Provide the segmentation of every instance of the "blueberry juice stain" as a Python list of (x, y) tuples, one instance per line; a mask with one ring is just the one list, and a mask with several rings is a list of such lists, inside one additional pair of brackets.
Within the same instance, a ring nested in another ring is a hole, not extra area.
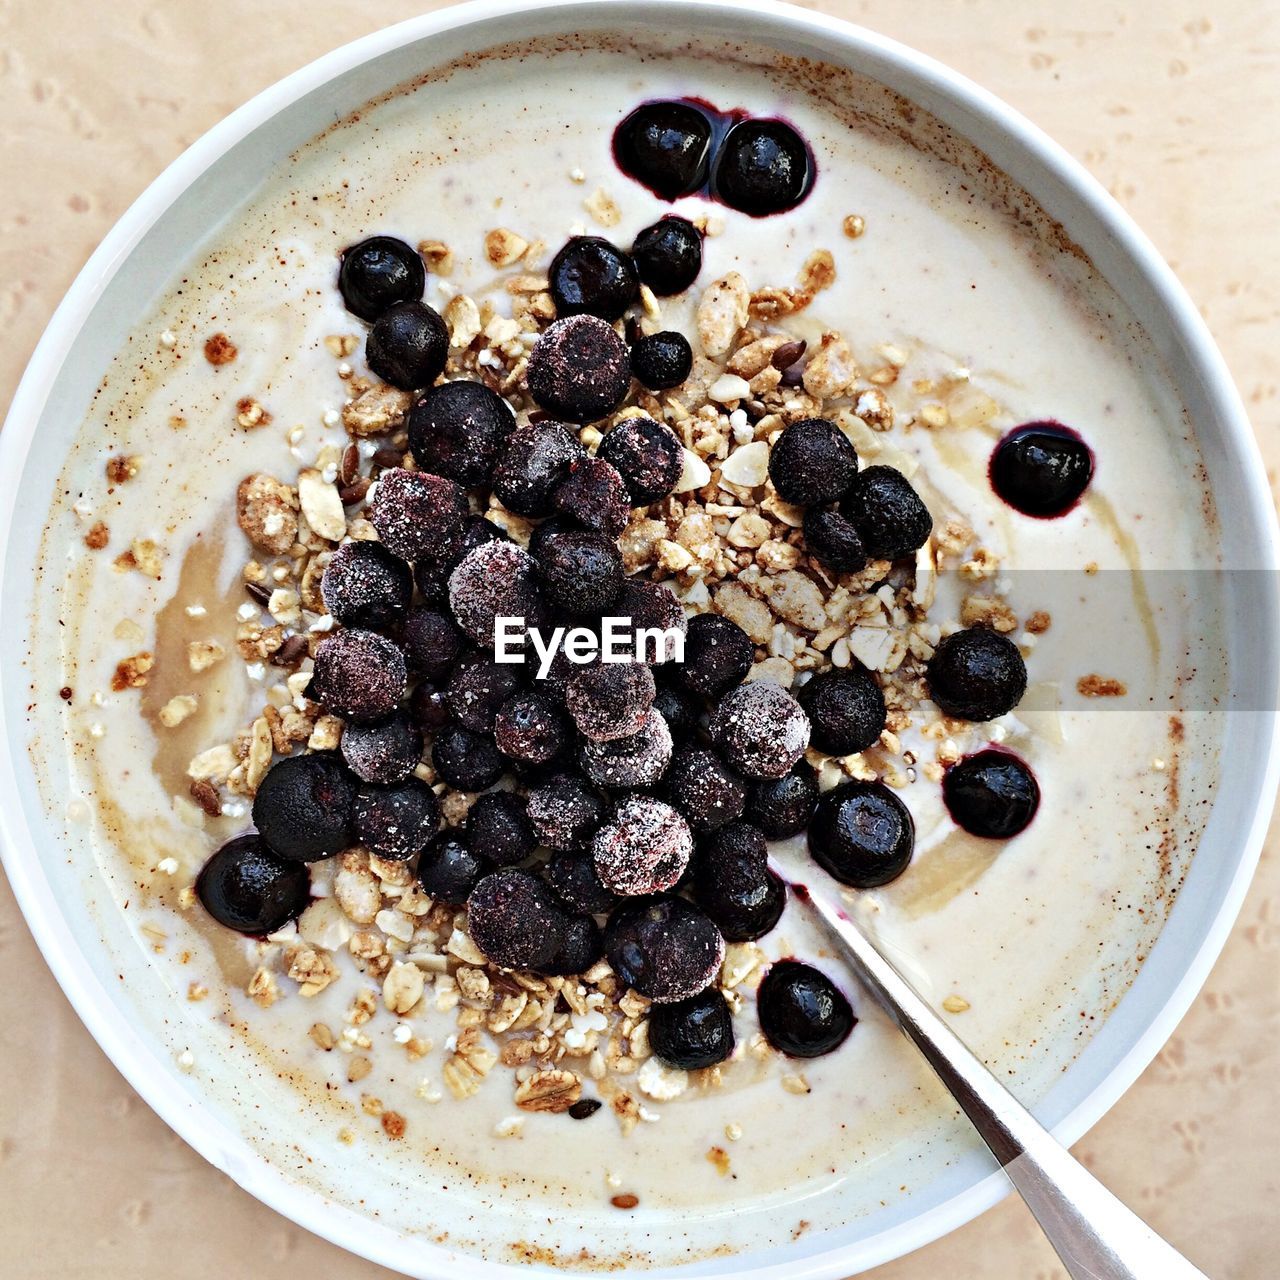
[(995, 446), (989, 464), (989, 477), (993, 492), (1013, 509), (1032, 518), (1049, 519), (1062, 516), (1074, 508), (1092, 481), (1095, 465), (1094, 453), (1078, 432), (1054, 420), (1031, 421), (1012, 429)]
[(722, 111), (704, 100), (693, 97), (644, 103), (631, 112), (616, 128), (613, 137), (613, 155), (621, 171), (667, 201), (696, 194), (757, 218), (791, 210), (808, 195), (817, 173), (812, 150), (794, 127), (779, 117), (756, 117), (741, 109)]

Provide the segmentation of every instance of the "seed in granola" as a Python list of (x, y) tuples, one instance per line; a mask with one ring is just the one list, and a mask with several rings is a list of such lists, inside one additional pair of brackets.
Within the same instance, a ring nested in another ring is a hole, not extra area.
[(846, 668), (830, 668), (814, 675), (799, 688), (796, 697), (810, 719), (812, 744), (819, 750), (840, 757), (865, 750), (878, 740), (886, 725), (887, 713), (883, 692), (871, 673), (860, 665)]
[(712, 174), (712, 187), (718, 197), (731, 208), (759, 217), (777, 213), (794, 207), (805, 197), (813, 181), (814, 163), (807, 144), (792, 127), (782, 120), (749, 118), (731, 126), (720, 145)]
[(744, 630), (728, 618), (709, 613), (696, 615), (689, 620), (685, 645), (684, 663), (674, 668), (673, 677), (677, 684), (694, 694), (709, 698), (717, 698), (744, 680), (755, 660), (755, 647)]
[(801, 758), (783, 778), (759, 780), (753, 783), (748, 792), (744, 816), (770, 839), (782, 839), (799, 833), (807, 828), (819, 796), (817, 773), (807, 761)]
[(702, 267), (702, 237), (696, 227), (685, 218), (669, 215), (639, 232), (633, 244), (632, 255), (641, 281), (657, 296), (673, 296), (684, 292), (694, 283)]
[(549, 288), (559, 317), (588, 314), (610, 322), (619, 319), (637, 296), (639, 283), (635, 265), (629, 256), (603, 237), (576, 236), (570, 239), (555, 256), (548, 272)]
[(1075, 506), (1091, 482), (1094, 465), (1093, 453), (1076, 432), (1056, 422), (1036, 421), (1017, 427), (1004, 436), (993, 452), (990, 463), (990, 479), (995, 493), (1018, 512), (1037, 518), (1051, 518), (1063, 515)]
[(755, 680), (732, 690), (722, 698), (711, 717), (707, 728), (712, 740), (733, 767), (749, 778), (776, 778), (785, 775), (809, 745), (810, 735), (809, 719), (799, 703), (781, 686), (770, 680)]
[(805, 511), (803, 523), (804, 542), (807, 553), (834, 574), (857, 573), (865, 567), (868, 557), (861, 537), (853, 523), (834, 508), (811, 507)]
[[(598, 456), (612, 465), (622, 477), (633, 506), (647, 506), (664, 498), (674, 490), (683, 469), (684, 452), (680, 441), (671, 428), (648, 417), (634, 416), (625, 419), (605, 434), (598, 445)], [(641, 342), (633, 350), (639, 349), (644, 341), (654, 342), (665, 335), (656, 335)]]
[(511, 866), (526, 861), (537, 846), (537, 837), (527, 816), (525, 799), (514, 792), (498, 790), (478, 796), (468, 812), (465, 829), (468, 847), (477, 855), (499, 866)]
[(563, 522), (556, 522), (554, 528), (549, 529), (550, 521), (539, 527), (539, 536), (530, 543), (542, 593), (553, 606), (578, 616), (597, 617), (606, 612), (614, 616), (612, 607), (624, 585), (623, 563), (615, 542), (603, 534), (590, 529), (564, 527)]
[(439, 778), (451, 786), (463, 791), (481, 791), (495, 784), (507, 769), (508, 761), (498, 749), (491, 735), (475, 733), (458, 725), (449, 725), (437, 733), (432, 750), (432, 763)]
[(374, 855), (388, 861), (405, 861), (421, 851), (436, 833), (440, 822), (440, 805), (432, 789), (416, 777), (409, 777), (391, 786), (362, 785), (357, 789), (352, 812), (355, 836)]
[(1040, 791), (1034, 774), (1023, 760), (1008, 750), (990, 748), (967, 756), (946, 770), (942, 784), (943, 798), (954, 821), (966, 832), (982, 838), (1007, 839), (1017, 835), (1029, 825), (1039, 807)]
[(490, 542), (511, 542), (505, 530), (483, 516), (470, 516), (464, 521), (460, 535), (457, 539), (446, 540), (425, 549), (415, 562), (414, 569), (415, 581), (425, 603), (438, 607), (448, 603), (448, 576), (469, 552)]
[(563, 710), (552, 697), (535, 690), (517, 693), (508, 699), (498, 712), (494, 725), (495, 740), (499, 750), (505, 755), (523, 764), (544, 765), (568, 752), (572, 738), (572, 728)]
[(675, 743), (687, 742), (697, 734), (701, 708), (694, 696), (687, 691), (668, 684), (663, 684), (658, 688), (653, 707), (662, 715), (668, 726), (669, 731)]
[(850, 489), (858, 473), (858, 457), (853, 445), (832, 421), (814, 417), (800, 420), (786, 427), (773, 446), (769, 456), (768, 473), (779, 496), (788, 503), (810, 506), (837, 501)]
[(664, 784), (664, 796), (699, 835), (711, 831), (743, 815), (748, 784), (712, 749), (695, 743), (679, 749), (675, 754)]
[(258, 834), (249, 834), (236, 838), (224, 845), (205, 863), (196, 880), (196, 894), (206, 910), (218, 923), (246, 935), (264, 936), (278, 930), (302, 913), (311, 899), (310, 874), (306, 867), (275, 855)]
[(536, 969), (553, 959), (564, 942), (568, 918), (551, 889), (530, 871), (507, 868), (482, 877), (468, 898), (469, 933), (479, 949), (494, 963), (504, 968), (519, 969)]
[(530, 356), (527, 371), (528, 391), (540, 408), (571, 423), (593, 422), (616, 409), (626, 397), (631, 387), (631, 367), (626, 345), (610, 324), (595, 316), (578, 315), (556, 320), (540, 337)]
[(968, 628), (942, 638), (927, 665), (927, 677), (931, 697), (946, 714), (962, 720), (985, 721), (1006, 714), (1021, 700), (1027, 685), (1026, 665), (1018, 648), (1008, 637), (985, 628)]
[(712, 984), (724, 957), (724, 939), (707, 916), (683, 898), (669, 897), (656, 900), (648, 899), (623, 906), (610, 917), (605, 934), (605, 951), (610, 964), (622, 982), (657, 1003), (671, 1003), (692, 997)]
[(390, 628), (404, 618), (412, 598), (413, 580), (409, 565), (377, 541), (361, 540), (343, 544), (334, 551), (321, 577), (321, 593), (325, 608), (339, 622), (346, 626), (379, 629)]
[(820, 797), (808, 830), (808, 848), (813, 859), (840, 883), (859, 889), (875, 888), (893, 880), (905, 870), (911, 859), (914, 843), (914, 825), (909, 811), (898, 796), (883, 783), (852, 780), (842, 783)]
[(552, 957), (537, 968), (537, 972), (546, 976), (570, 976), (582, 974), (593, 967), (603, 956), (603, 934), (595, 920), (590, 914), (576, 914), (569, 917), (565, 925), (563, 942)]
[(368, 514), (382, 542), (390, 552), (404, 560), (413, 561), (445, 545), (452, 545), (460, 538), (468, 511), (466, 493), (453, 480), (425, 472), (411, 472), (402, 468), (392, 468), (381, 473)]
[(542, 844), (556, 850), (580, 850), (586, 848), (608, 815), (609, 805), (586, 779), (574, 774), (559, 774), (543, 782), (533, 785), (528, 792), (528, 816)]
[(777, 347), (770, 358), (770, 363), (773, 368), (783, 372), (789, 369), (804, 357), (807, 347), (807, 341), (802, 339), (785, 342)]
[(217, 790), (208, 779), (196, 779), (191, 781), (188, 790), (191, 797), (206, 816), (213, 817), (221, 816), (221, 802)]
[(735, 1045), (732, 1014), (722, 992), (712, 987), (688, 999), (673, 1003), (655, 1005), (651, 1010), (648, 1023), (649, 1041), (654, 1054), (670, 1066), (683, 1070), (704, 1069), (725, 1061), (731, 1056)]
[(593, 839), (592, 855), (600, 880), (607, 888), (621, 896), (640, 896), (663, 892), (677, 884), (687, 867), (693, 851), (693, 839), (688, 825), (676, 810), (664, 802), (648, 796), (632, 795), (621, 800)]
[(643, 728), (656, 694), (656, 686), (650, 667), (641, 663), (612, 662), (581, 666), (570, 679), (565, 692), (566, 706), (579, 732), (593, 742), (604, 742), (637, 734)]
[(551, 499), (555, 511), (611, 539), (617, 539), (630, 521), (630, 497), (624, 480), (616, 468), (602, 457), (587, 457), (572, 464), (568, 474), (557, 486)]
[(255, 794), (252, 811), (254, 824), (271, 851), (289, 860), (310, 862), (331, 856), (349, 847), (351, 832), (351, 814), (356, 781), (336, 757), (326, 754), (310, 754), (279, 759), (265, 775)]
[(671, 758), (673, 744), (666, 722), (658, 712), (650, 710), (640, 731), (633, 735), (604, 742), (584, 741), (580, 750), (579, 761), (583, 771), (591, 781), (606, 789), (625, 790), (652, 786), (664, 775)]
[(307, 637), (299, 632), (287, 636), (279, 648), (269, 656), (268, 661), (275, 666), (292, 669), (297, 667), (308, 654), (309, 648)]
[(831, 1052), (847, 1039), (857, 1022), (849, 1001), (828, 977), (818, 969), (794, 960), (782, 960), (770, 966), (758, 990), (757, 1005), (762, 1030), (773, 1047), (793, 1057), (812, 1058)]
[(374, 236), (344, 250), (339, 271), (338, 284), (347, 309), (362, 319), (372, 322), (391, 306), (399, 302), (421, 298), (425, 288), (426, 272), (421, 258), (413, 248), (401, 240), (387, 236)]
[(591, 1098), (583, 1098), (569, 1107), (568, 1114), (572, 1119), (581, 1120), (589, 1118), (602, 1108), (602, 1104), (599, 1099)]
[(372, 631), (349, 628), (329, 634), (317, 647), (312, 678), (306, 694), (332, 714), (357, 723), (368, 723), (384, 719), (394, 711), (407, 687), (407, 672), (403, 654), (391, 641)]
[(409, 444), (414, 458), (420, 468), (446, 477), (469, 489), (488, 485), (503, 444), (515, 427), (514, 415), (508, 403), (481, 382), (457, 380), (431, 388), (413, 406), (409, 415)]
[(257, 603), (264, 607), (268, 607), (271, 597), (271, 591), (260, 583), (249, 581), (244, 584), (246, 593)]
[(381, 785), (390, 785), (404, 780), (414, 771), (421, 759), (424, 746), (424, 733), (407, 712), (401, 709), (386, 720), (368, 725), (347, 725), (343, 731), (340, 746), (342, 757), (354, 774), (363, 781)]
[(579, 850), (555, 853), (544, 867), (544, 875), (561, 900), (574, 912), (593, 915), (606, 913), (619, 903), (618, 896), (605, 886), (600, 879), (592, 858)]
[(933, 520), (927, 508), (905, 476), (892, 467), (877, 465), (866, 468), (857, 475), (842, 502), (839, 510), (857, 529), (867, 553), (873, 559), (898, 559), (911, 555), (926, 542), (933, 528)]
[(439, 313), (422, 301), (415, 299), (397, 303), (386, 309), (373, 324), (366, 343), (366, 360), (371, 371), (385, 382), (401, 390), (415, 391), (432, 385), (444, 370), (449, 350), (449, 333)]
[(492, 869), (486, 862), (472, 851), (462, 833), (452, 829), (439, 833), (424, 849), (417, 862), (417, 879), (424, 892), (436, 900), (455, 906), (463, 905), (481, 877)]
[(518, 427), (506, 442), (493, 474), (493, 492), (508, 510), (525, 517), (545, 517), (552, 513), (552, 494), (556, 486), (564, 479), (573, 463), (585, 456), (585, 450), (575, 434), (564, 424), (550, 420), (542, 420)]
[(513, 543), (493, 541), (471, 550), (449, 575), (448, 584), (450, 609), (462, 630), (478, 644), (490, 649), (496, 643), (497, 618), (522, 620), (522, 631), (543, 625), (546, 618), (546, 605), (538, 588), (535, 562), (528, 552)]
[(754, 941), (773, 929), (785, 908), (786, 889), (781, 879), (768, 868), (767, 843), (762, 832), (747, 822), (735, 821), (717, 830), (701, 850), (695, 873), (696, 900), (729, 942)]
[(610, 1202), (617, 1209), (629, 1211), (636, 1208), (640, 1204), (639, 1199), (635, 1194), (626, 1193), (612, 1196)]

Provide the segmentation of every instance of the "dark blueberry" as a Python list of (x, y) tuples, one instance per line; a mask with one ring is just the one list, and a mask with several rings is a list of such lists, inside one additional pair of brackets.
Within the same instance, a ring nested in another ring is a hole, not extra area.
[(805, 511), (803, 523), (804, 542), (807, 553), (834, 574), (858, 573), (867, 563), (867, 551), (855, 526), (837, 510), (813, 507)]
[(1008, 839), (1018, 834), (1029, 825), (1039, 805), (1040, 791), (1034, 774), (1020, 758), (1008, 751), (989, 749), (969, 755), (947, 770), (942, 783), (943, 798), (953, 819), (966, 832), (983, 838)]
[(410, 777), (395, 785), (386, 787), (363, 785), (357, 790), (353, 811), (354, 830), (360, 842), (378, 857), (390, 861), (405, 861), (424, 849), (440, 826), (440, 805), (432, 789), (418, 778)]
[(565, 694), (566, 706), (579, 732), (591, 741), (602, 742), (632, 736), (643, 728), (656, 693), (654, 678), (649, 667), (640, 663), (614, 662), (581, 666), (569, 681)]
[[(687, 633), (688, 619), (680, 602), (668, 586), (637, 577), (625, 580), (619, 594), (608, 610), (608, 615), (627, 621), (639, 647), (638, 656), (655, 666), (673, 661), (681, 652), (684, 637)], [(640, 632), (664, 634), (641, 637)]]
[(701, 833), (709, 832), (743, 815), (748, 785), (710, 748), (694, 745), (682, 747), (675, 753), (664, 784), (664, 794), (694, 830)]
[(605, 887), (621, 896), (642, 896), (662, 892), (675, 886), (684, 874), (693, 851), (693, 840), (688, 824), (672, 806), (650, 796), (632, 795), (621, 800), (593, 839), (592, 854), (596, 871)]
[(337, 757), (327, 754), (312, 754), (282, 758), (274, 764), (263, 779), (255, 795), (252, 810), (253, 823), (271, 851), (282, 858), (306, 862), (327, 858), (346, 849), (352, 841), (351, 816), (357, 783)]
[(821, 795), (808, 829), (808, 845), (812, 858), (842, 884), (861, 889), (873, 888), (890, 882), (905, 870), (913, 853), (914, 825), (908, 809), (893, 791), (879, 782), (848, 781)]
[(427, 607), (419, 607), (412, 610), (406, 620), (401, 636), (407, 667), (411, 675), (430, 680), (439, 680), (448, 676), (467, 646), (466, 638), (448, 615), (439, 609)]
[(524, 667), (518, 664), (498, 663), (486, 654), (476, 652), (467, 655), (455, 668), (445, 688), (445, 701), (454, 720), (463, 727), (475, 733), (488, 733), (493, 730), (499, 710), (522, 687)]
[(647, 390), (654, 391), (672, 389), (684, 383), (691, 373), (693, 358), (692, 349), (684, 335), (671, 331), (662, 332), (641, 337), (631, 345), (630, 354), (633, 375)]
[(649, 102), (631, 112), (615, 130), (613, 145), (615, 159), (624, 173), (654, 191), (660, 198), (670, 201), (698, 190), (706, 183), (713, 130), (710, 121), (696, 106), (680, 101)]
[(694, 884), (698, 903), (729, 941), (747, 941), (757, 939), (775, 928), (785, 907), (786, 891), (782, 881), (768, 868), (765, 836), (747, 822), (731, 822), (714, 833), (699, 853), (695, 863)]
[(538, 765), (543, 765), (563, 755), (571, 745), (572, 729), (568, 719), (556, 700), (542, 692), (535, 690), (516, 694), (503, 704), (497, 715), (494, 726), (495, 739), (499, 750), (516, 761)]
[(594, 530), (611, 539), (617, 539), (629, 523), (631, 502), (626, 483), (615, 467), (602, 457), (587, 457), (573, 464), (568, 474), (555, 489), (552, 500), (554, 509), (585, 527)]
[(842, 756), (865, 750), (877, 742), (886, 725), (886, 707), (883, 692), (870, 672), (859, 666), (847, 668), (832, 668), (816, 675), (799, 687), (796, 697), (810, 719), (812, 745), (829, 755)]
[(603, 534), (589, 529), (560, 528), (530, 542), (542, 594), (552, 606), (578, 616), (596, 615), (608, 609), (618, 597), (624, 578), (622, 560), (614, 541)]
[(633, 246), (632, 255), (641, 281), (657, 296), (672, 296), (686, 291), (698, 276), (702, 265), (702, 237), (692, 223), (682, 218), (669, 216), (642, 230), (637, 236)]
[(695, 697), (686, 691), (670, 685), (663, 685), (658, 688), (653, 708), (660, 713), (666, 722), (674, 742), (678, 744), (690, 741), (697, 735), (700, 713), (700, 707)]
[(409, 444), (415, 460), (420, 468), (446, 477), (469, 489), (488, 485), (503, 444), (515, 427), (514, 414), (504, 400), (482, 383), (458, 379), (429, 389), (413, 406), (409, 415)]
[(421, 257), (410, 245), (396, 238), (385, 236), (376, 236), (348, 248), (342, 254), (338, 283), (347, 310), (367, 321), (374, 321), (387, 309), (397, 303), (421, 298), (425, 289), (426, 273)]
[(686, 1000), (706, 989), (714, 981), (724, 957), (724, 940), (711, 920), (695, 907), (678, 896), (626, 904), (612, 914), (605, 932), (605, 951), (611, 967), (624, 983), (660, 1005)]
[(691, 1070), (703, 1069), (727, 1060), (735, 1048), (732, 1014), (723, 994), (713, 987), (686, 1000), (654, 1006), (648, 1019), (650, 1048), (661, 1060), (678, 1069)]
[(598, 445), (597, 456), (612, 464), (623, 479), (633, 506), (646, 506), (665, 497), (673, 491), (682, 473), (684, 452), (680, 441), (670, 428), (647, 417), (637, 416), (625, 419), (605, 434)]
[(262, 936), (275, 932), (300, 914), (310, 902), (310, 873), (296, 861), (287, 861), (274, 854), (257, 834), (248, 834), (231, 840), (212, 855), (200, 871), (195, 884), (196, 893), (205, 909), (219, 924), (244, 934)]
[(449, 606), (458, 624), (476, 643), (488, 648), (496, 645), (498, 618), (522, 620), (522, 629), (542, 626), (545, 621), (546, 607), (537, 585), (535, 562), (526, 551), (512, 542), (488, 542), (468, 553), (449, 576)]
[(716, 614), (699, 614), (689, 619), (685, 645), (684, 663), (674, 668), (673, 677), (678, 684), (690, 692), (709, 698), (717, 698), (744, 680), (754, 661), (755, 647), (743, 629), (729, 619)]
[(412, 598), (413, 580), (409, 565), (375, 540), (361, 540), (343, 544), (334, 551), (321, 579), (321, 593), (326, 610), (342, 625), (377, 630), (393, 626), (405, 616)]
[(406, 689), (407, 673), (403, 654), (391, 641), (374, 632), (356, 629), (344, 629), (333, 633), (320, 642), (315, 654), (313, 676), (307, 688), (307, 696), (320, 704), (324, 710), (356, 723), (370, 723), (387, 718), (397, 707)]
[(437, 606), (446, 604), (448, 597), (447, 577), (469, 552), (490, 542), (511, 542), (509, 535), (496, 524), (482, 516), (475, 515), (464, 518), (459, 536), (442, 539), (431, 547), (424, 549), (414, 564), (415, 582), (426, 603)]
[(932, 518), (926, 506), (903, 474), (890, 466), (870, 466), (858, 474), (841, 504), (840, 511), (856, 528), (868, 556), (874, 559), (894, 560), (912, 555), (928, 538), (933, 526)]
[(708, 727), (709, 735), (731, 765), (748, 778), (779, 778), (787, 773), (804, 752), (810, 741), (810, 725), (807, 715), (795, 698), (774, 681), (758, 680), (738, 687), (725, 694), (712, 714)]
[(603, 1103), (597, 1098), (583, 1098), (569, 1106), (567, 1114), (574, 1120), (584, 1120), (589, 1118), (602, 1108)]
[(956, 631), (940, 641), (927, 665), (927, 678), (931, 696), (945, 714), (962, 720), (985, 721), (1005, 714), (1016, 706), (1025, 692), (1027, 679), (1025, 663), (1016, 645), (1006, 637), (983, 627)]
[(851, 488), (857, 475), (858, 459), (854, 446), (833, 422), (822, 418), (807, 418), (787, 426), (771, 449), (767, 471), (780, 497), (788, 503), (810, 506), (837, 501)]
[(478, 948), (495, 964), (508, 969), (537, 969), (553, 960), (564, 944), (570, 918), (559, 903), (550, 887), (530, 871), (507, 867), (485, 876), (478, 882), (468, 898), (469, 931)]
[(782, 778), (757, 781), (749, 789), (744, 815), (770, 839), (782, 839), (799, 833), (807, 828), (819, 797), (816, 771), (803, 758)]
[(498, 749), (490, 736), (478, 734), (458, 726), (448, 726), (437, 734), (432, 750), (432, 762), (439, 777), (450, 786), (465, 791), (481, 791), (497, 782), (507, 768), (507, 760)]
[(466, 821), (466, 834), (469, 847), (477, 854), (500, 866), (510, 866), (525, 861), (537, 847), (537, 836), (527, 816), (525, 799), (511, 791), (492, 791), (477, 797), (469, 810)]
[(753, 216), (765, 216), (792, 208), (804, 198), (813, 180), (813, 163), (808, 148), (798, 133), (782, 120), (747, 119), (731, 127), (721, 143), (717, 154), (712, 181), (715, 194), (730, 207)]
[(420, 762), (424, 746), (423, 730), (408, 713), (399, 709), (387, 720), (371, 725), (347, 725), (342, 734), (340, 750), (347, 765), (362, 781), (384, 785), (400, 782), (411, 774)]
[(1091, 482), (1094, 466), (1093, 452), (1075, 432), (1054, 422), (1032, 422), (1014, 429), (999, 442), (991, 457), (990, 480), (995, 493), (1018, 512), (1038, 518), (1052, 518), (1066, 513), (1077, 503)]
[(463, 905), (481, 877), (491, 869), (484, 860), (472, 852), (462, 834), (455, 830), (446, 830), (432, 839), (420, 855), (417, 865), (417, 879), (424, 892), (433, 898), (453, 906)]
[(508, 439), (493, 475), (493, 491), (507, 509), (524, 517), (543, 517), (552, 514), (551, 496), (554, 489), (567, 474), (571, 464), (585, 456), (585, 451), (572, 430), (561, 423), (546, 420), (519, 427)]
[(372, 372), (385, 382), (405, 391), (415, 391), (432, 385), (444, 370), (449, 348), (449, 332), (440, 315), (423, 301), (412, 300), (395, 304), (380, 315), (370, 331), (366, 346), (366, 360)]
[(594, 914), (606, 913), (616, 905), (619, 899), (612, 891), (605, 887), (596, 871), (593, 859), (580, 852), (558, 852), (545, 864), (544, 875), (561, 899), (575, 912)]
[(771, 965), (757, 991), (757, 1008), (762, 1031), (770, 1043), (778, 1050), (793, 1057), (812, 1058), (831, 1052), (847, 1038), (857, 1021), (849, 1001), (826, 975), (813, 967), (794, 960), (783, 960)]
[(631, 388), (631, 367), (626, 345), (611, 325), (597, 317), (582, 315), (557, 320), (544, 331), (531, 353), (527, 369), (528, 390), (536, 403), (545, 411), (574, 423), (586, 423), (603, 417), (620, 406)]
[(660, 714), (651, 709), (641, 730), (632, 736), (602, 742), (584, 741), (578, 756), (583, 772), (596, 784), (610, 790), (625, 790), (652, 786), (661, 779), (671, 759), (672, 741), (665, 721)]
[(462, 534), (468, 511), (466, 492), (452, 480), (426, 472), (411, 472), (400, 467), (381, 472), (368, 509), (369, 518), (388, 550), (405, 560), (414, 561), (443, 545), (454, 546)]
[(610, 322), (619, 319), (637, 296), (639, 284), (635, 265), (630, 258), (605, 238), (591, 236), (572, 237), (554, 257), (548, 273), (549, 289), (555, 303), (558, 318), (586, 313)]
[(409, 708), (411, 717), (425, 735), (433, 735), (448, 725), (451, 719), (443, 691), (429, 681), (423, 681), (416, 685), (410, 696)]
[(596, 964), (603, 956), (604, 952), (602, 931), (590, 914), (577, 914), (569, 917), (565, 925), (563, 942), (554, 955), (546, 962), (536, 967), (536, 972), (546, 976), (569, 976), (582, 974)]
[(585, 779), (573, 774), (559, 774), (530, 788), (528, 795), (528, 816), (542, 843), (554, 850), (584, 850), (608, 815), (610, 806)]

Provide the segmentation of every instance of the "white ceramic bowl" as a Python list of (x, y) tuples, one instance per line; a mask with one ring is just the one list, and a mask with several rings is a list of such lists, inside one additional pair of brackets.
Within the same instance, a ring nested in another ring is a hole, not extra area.
[[(1161, 937), (1127, 995), (1038, 1110), (1062, 1140), (1073, 1142), (1116, 1100), (1157, 1052), (1189, 1005), (1224, 942), (1256, 863), (1276, 782), (1277, 630), (1276, 537), (1270, 497), (1243, 407), (1193, 305), (1148, 242), (1095, 181), (1058, 147), (1004, 104), (941, 65), (879, 36), (806, 11), (765, 3), (698, 3), (694, 0), (593, 3), (486, 0), (404, 23), (339, 49), (264, 92), (203, 137), (145, 192), (115, 227), (73, 285), (40, 342), (0, 435), (0, 536), (3, 540), (3, 591), (0, 597), (0, 818), (5, 866), (32, 931), (63, 988), (95, 1038), (138, 1092), (198, 1151), (268, 1205), (336, 1243), (409, 1275), (461, 1279), (514, 1274), (518, 1269), (480, 1262), (372, 1222), (292, 1179), (207, 1106), (197, 1085), (176, 1067), (174, 1053), (130, 1007), (132, 981), (153, 1000), (164, 989), (105, 945), (114, 903), (66, 857), (35, 797), (24, 712), (30, 693), (23, 667), (37, 540), (59, 464), (99, 378), (145, 304), (211, 223), (250, 194), (282, 158), (340, 115), (429, 66), (509, 39), (595, 30), (697, 33), (751, 39), (790, 53), (842, 64), (882, 81), (968, 138), (1060, 221), (1134, 313), (1165, 360), (1191, 416), (1220, 509), (1231, 514), (1223, 532), (1226, 565), (1266, 571), (1227, 581), (1233, 688), (1220, 790), (1202, 844)], [(1006, 1193), (1005, 1179), (975, 1154), (899, 1202), (840, 1232), (807, 1235), (785, 1250), (703, 1262), (679, 1274), (752, 1276), (807, 1280), (845, 1276), (907, 1252), (976, 1215)]]

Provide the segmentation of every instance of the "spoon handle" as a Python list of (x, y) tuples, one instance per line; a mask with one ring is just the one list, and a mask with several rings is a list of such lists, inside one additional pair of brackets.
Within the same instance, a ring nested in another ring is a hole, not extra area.
[(797, 896), (807, 901), (842, 945), (860, 978), (919, 1048), (977, 1129), (1032, 1212), (1074, 1280), (1207, 1280), (1202, 1274), (1081, 1166), (997, 1080), (864, 934), (834, 905), (796, 885)]

